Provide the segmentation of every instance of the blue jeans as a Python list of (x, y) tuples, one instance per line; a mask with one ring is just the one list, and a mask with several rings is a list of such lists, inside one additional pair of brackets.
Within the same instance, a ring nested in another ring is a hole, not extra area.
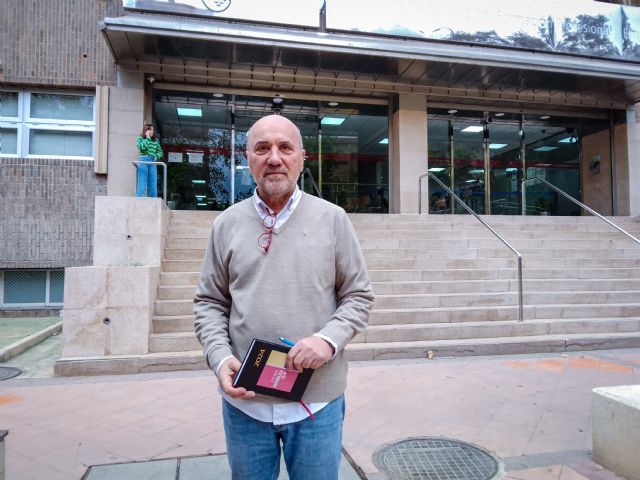
[[(153, 197), (157, 197), (157, 165), (150, 165), (143, 163), (137, 164), (137, 182), (136, 197), (142, 197), (146, 196)], [(145, 162), (152, 162), (155, 160), (150, 156), (140, 156), (138, 161)]]
[(342, 430), (345, 407), (344, 395), (342, 395), (317, 412), (313, 421), (309, 417), (296, 423), (278, 425), (257, 421), (223, 400), (223, 415), (228, 457), (233, 480), (275, 480), (279, 477), (281, 449), (283, 451), (284, 459), (290, 480), (337, 480), (341, 456)]

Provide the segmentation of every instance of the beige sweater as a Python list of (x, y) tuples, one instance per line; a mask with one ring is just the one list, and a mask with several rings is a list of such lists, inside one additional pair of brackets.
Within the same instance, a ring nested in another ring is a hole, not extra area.
[[(250, 198), (231, 207), (217, 217), (213, 225), (201, 275), (194, 299), (195, 330), (211, 369), (215, 370), (221, 360), (231, 354), (242, 361), (253, 337), (275, 342), (281, 336), (296, 341), (319, 332), (332, 339), (338, 347), (338, 354), (328, 364), (316, 370), (303, 398), (305, 402), (331, 401), (343, 393), (346, 386), (347, 363), (343, 349), (353, 336), (365, 328), (374, 299), (368, 274), (355, 232), (344, 210), (321, 199), (304, 194), (298, 206), (284, 225), (274, 234), (268, 254), (257, 244), (258, 237), (265, 230)], [(258, 400), (274, 403), (282, 400), (259, 395)]]

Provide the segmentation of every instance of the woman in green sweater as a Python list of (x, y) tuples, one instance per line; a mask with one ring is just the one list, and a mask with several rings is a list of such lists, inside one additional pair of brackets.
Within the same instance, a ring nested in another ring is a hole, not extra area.
[(137, 183), (136, 196), (139, 197), (147, 196), (152, 197), (157, 197), (157, 166), (146, 162), (162, 161), (163, 156), (163, 152), (159, 142), (155, 135), (155, 131), (153, 125), (145, 123), (142, 133), (137, 139), (137, 145), (140, 157), (139, 158), (140, 162), (137, 166)]

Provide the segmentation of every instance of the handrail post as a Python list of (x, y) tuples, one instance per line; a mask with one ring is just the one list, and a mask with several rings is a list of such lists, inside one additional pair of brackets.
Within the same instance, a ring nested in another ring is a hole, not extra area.
[(428, 176), (437, 183), (454, 198), (459, 202), (461, 206), (467, 210), (471, 214), (479, 221), (495, 236), (517, 256), (518, 278), (518, 295), (519, 311), (518, 315), (519, 321), (524, 321), (523, 310), (523, 301), (522, 256), (518, 250), (517, 250), (499, 234), (474, 211), (460, 198), (439, 179), (432, 172), (428, 172), (418, 178), (420, 183), (423, 177)]
[(559, 193), (583, 209), (594, 215), (598, 217), (605, 222), (630, 238), (637, 243), (640, 244), (640, 240), (631, 234), (614, 223), (610, 221), (600, 214), (586, 205), (571, 196), (551, 183), (544, 179), (540, 177), (536, 176), (522, 181), (522, 187), (523, 189), (526, 183), (532, 181), (538, 181), (543, 183), (547, 185), (555, 191)]
[(422, 179), (429, 175), (429, 171), (427, 173), (420, 176), (418, 182), (419, 203), (419, 208), (417, 213), (422, 214)]
[(159, 165), (163, 167), (163, 175), (162, 196), (163, 200), (167, 203), (167, 171), (168, 173), (167, 165), (163, 162), (149, 162), (133, 161), (131, 162), (137, 169), (137, 165), (141, 163)]

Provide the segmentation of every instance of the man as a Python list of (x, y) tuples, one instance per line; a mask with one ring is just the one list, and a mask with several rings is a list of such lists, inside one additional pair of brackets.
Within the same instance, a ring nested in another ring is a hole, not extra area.
[[(302, 171), (305, 153), (299, 128), (283, 116), (271, 115), (256, 121), (247, 134), (247, 155), (251, 173), (257, 185), (254, 196), (231, 207), (217, 217), (214, 223), (194, 301), (196, 335), (202, 344), (208, 365), (216, 373), (223, 398), (223, 415), (229, 461), (234, 479), (274, 479), (278, 477), (281, 448), (291, 480), (337, 479), (340, 460), (347, 366), (343, 349), (351, 338), (366, 327), (373, 300), (370, 282), (354, 230), (343, 209), (300, 191), (296, 182)], [(233, 379), (253, 338), (274, 341), (279, 337), (286, 337), (296, 343), (287, 356), (287, 368), (300, 371), (304, 368), (316, 369), (303, 397), (304, 406), (233, 387)]]

